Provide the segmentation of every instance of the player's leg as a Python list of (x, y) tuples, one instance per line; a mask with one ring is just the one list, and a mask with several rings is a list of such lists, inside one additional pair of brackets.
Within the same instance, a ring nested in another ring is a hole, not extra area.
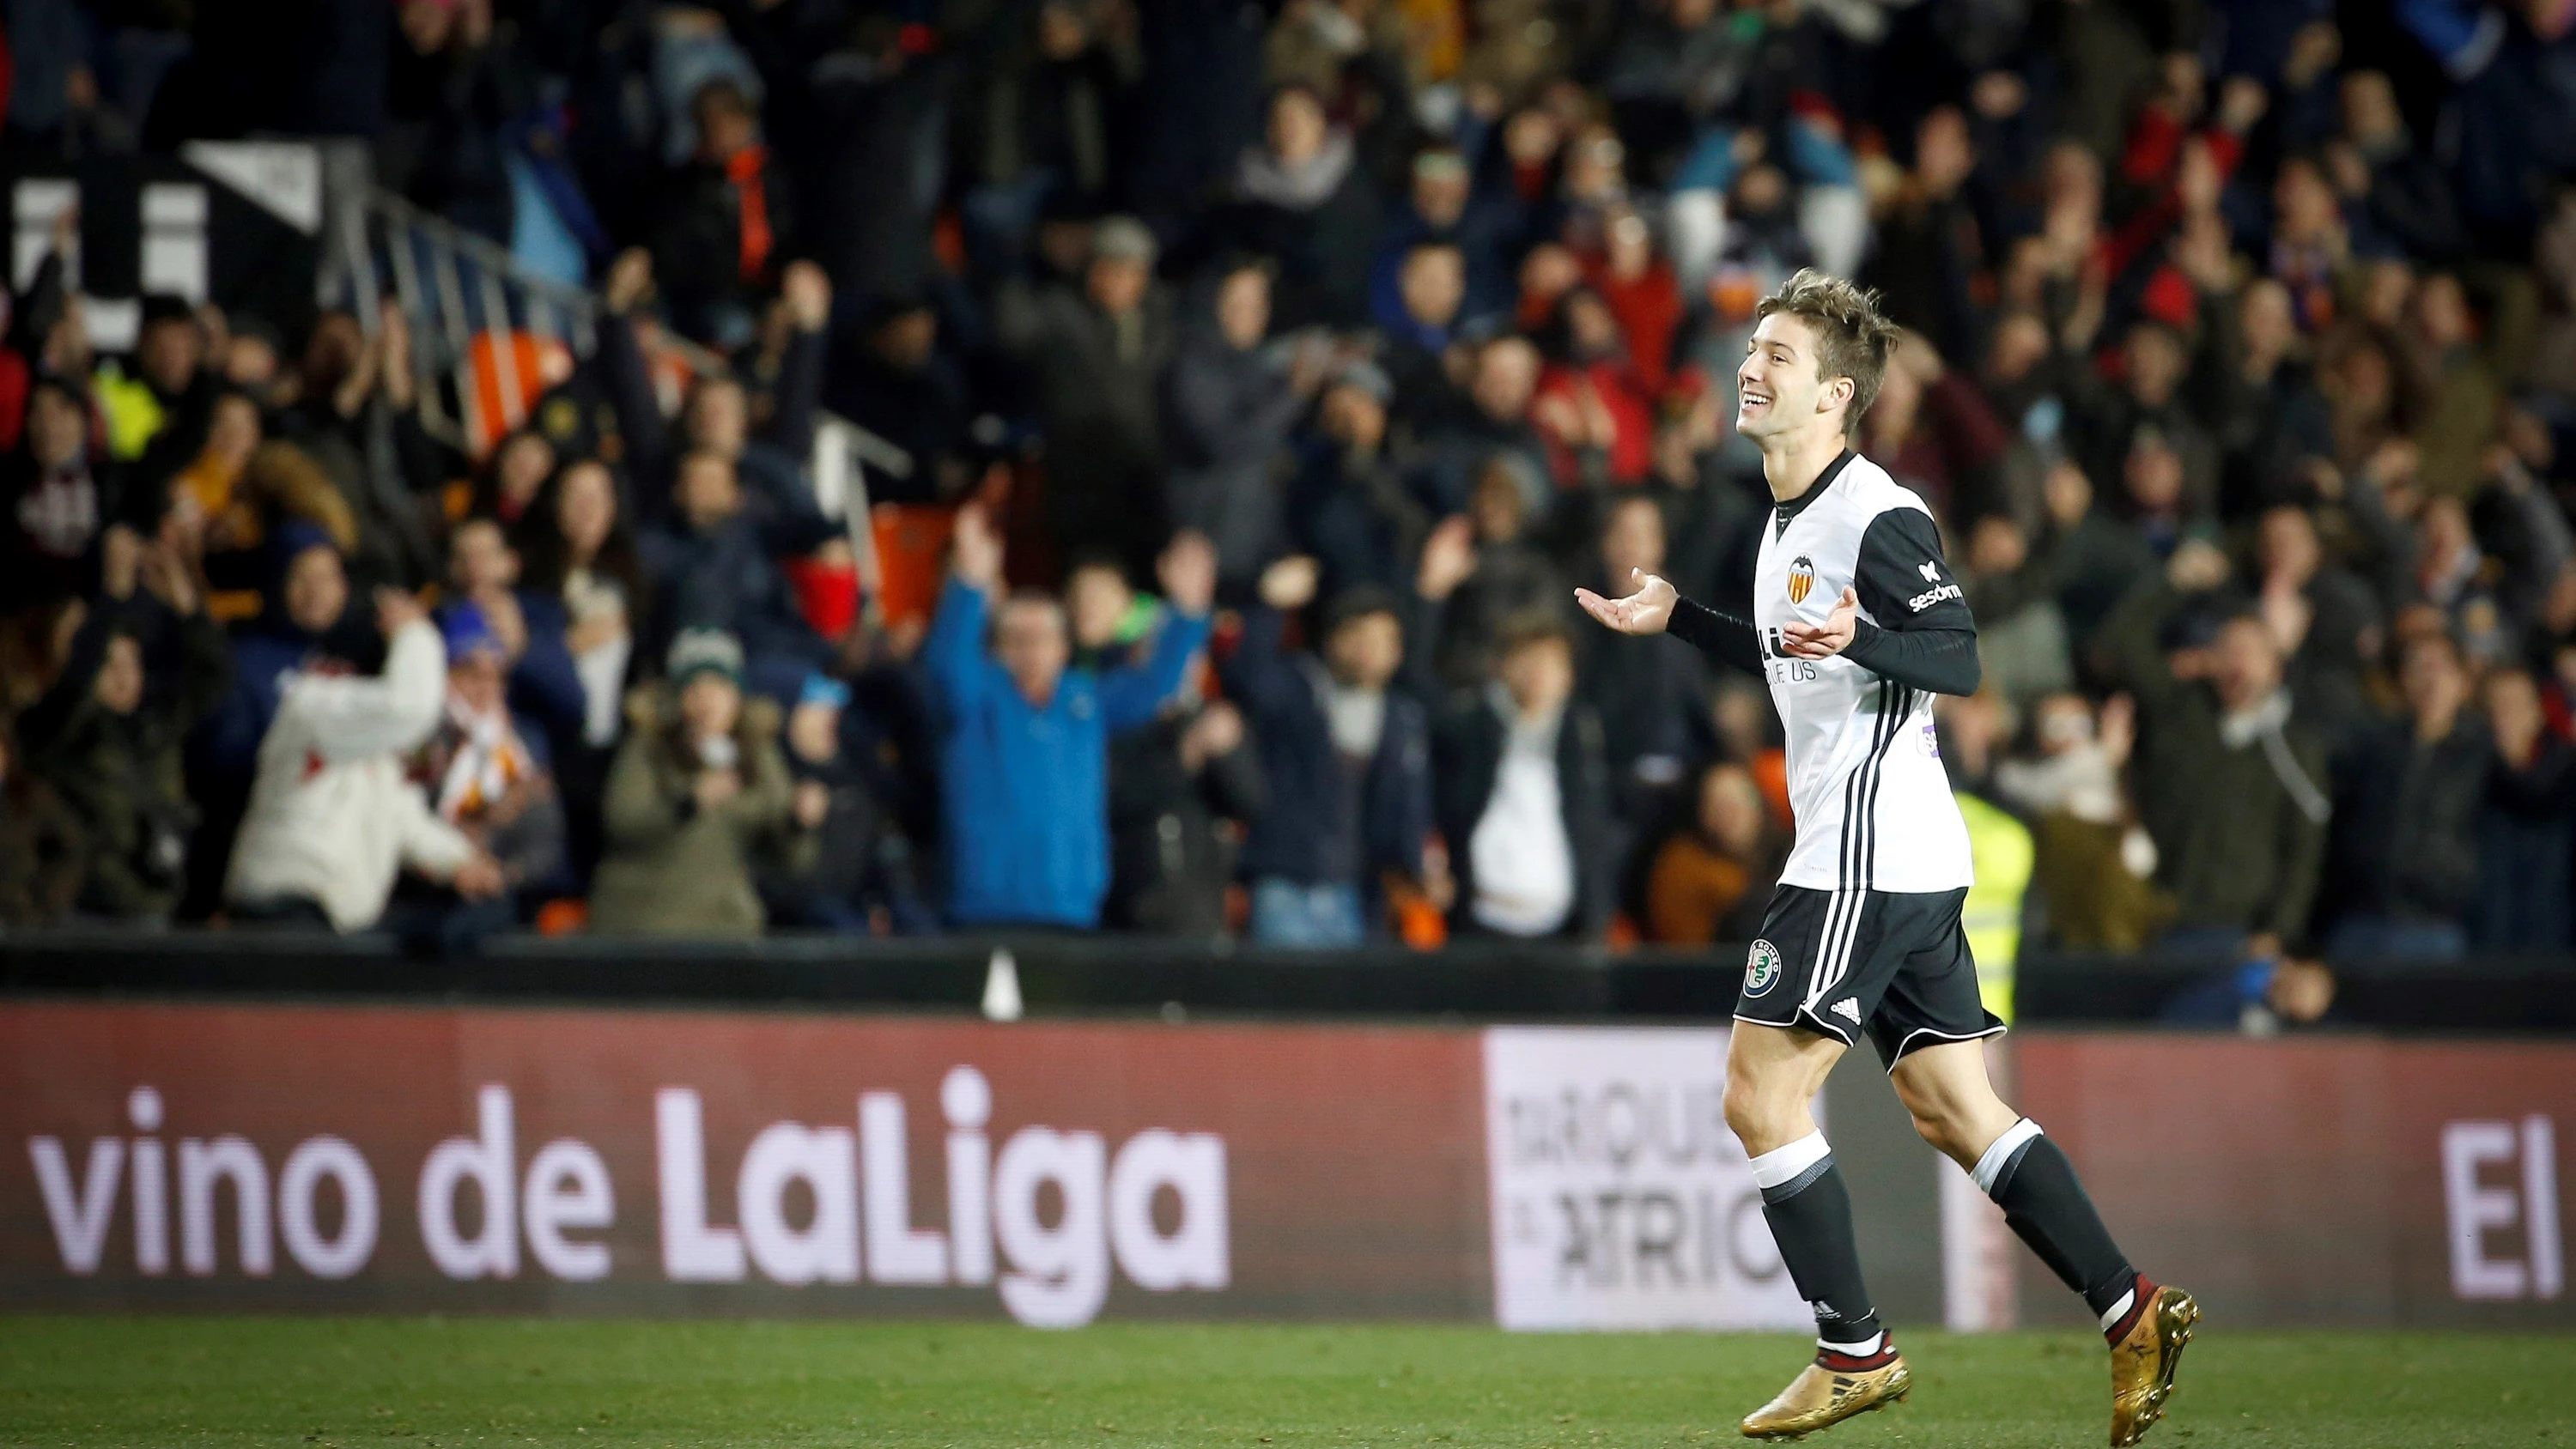
[(1959, 1163), (2004, 1210), (2008, 1224), (2069, 1288), (2081, 1294), (2108, 1330), (2134, 1305), (2137, 1274), (2103, 1223), (2066, 1155), (2032, 1120), (2017, 1115), (1996, 1095), (1987, 1072), (1981, 1040), (1926, 1045), (1907, 1053), (1890, 1073), (1895, 1087), (1924, 1140)]
[(2068, 1157), (2033, 1121), (2014, 1112), (1995, 1092), (1986, 1065), (1982, 1038), (2003, 1029), (1979, 1002), (1972, 957), (1963, 932), (1956, 927), (1954, 902), (1946, 930), (1936, 930), (1890, 986), (1871, 1028), (1898, 1094), (1925, 1140), (1960, 1164), (2004, 1211), (2008, 1225), (2095, 1312), (2113, 1352), (2113, 1445), (2132, 1445), (2159, 1416), (2172, 1387), (2174, 1368), (2200, 1311), (2188, 1293), (2157, 1285), (2138, 1273), (2107, 1230)]
[(1849, 1192), (1810, 1110), (1813, 1099), (1850, 1044), (1833, 1022), (1814, 1014), (1821, 988), (1848, 996), (1854, 959), (1865, 959), (1871, 918), (1862, 895), (1786, 888), (1777, 893), (1749, 961), (1730, 1047), (1724, 1113), (1748, 1155), (1764, 1201), (1764, 1215), (1793, 1281), (1817, 1314), (1819, 1347), (1816, 1357), (1780, 1396), (1742, 1421), (1742, 1432), (1756, 1438), (1795, 1437), (1903, 1397), (1911, 1381), (1875, 1314), (1858, 1262)]
[(1820, 1348), (1875, 1354), (1881, 1330), (1859, 1270), (1848, 1190), (1810, 1110), (1813, 1099), (1847, 1048), (1840, 1041), (1805, 1030), (1738, 1021), (1732, 1029), (1724, 1110), (1728, 1122), (1752, 1161), (1752, 1172), (1764, 1198), (1764, 1214), (1792, 1278), (1817, 1315)]
[(1809, 1105), (1847, 1048), (1841, 1041), (1802, 1028), (1773, 1026), (1738, 1019), (1731, 1038), (1725, 1110), (1729, 1125), (1747, 1149), (1766, 1220), (1792, 1280), (1817, 1315), (1817, 1355), (1779, 1395), (1741, 1421), (1741, 1432), (1756, 1439), (1794, 1438), (1903, 1398), (1910, 1388), (1909, 1372), (1877, 1318), (1860, 1270), (1847, 1187)]

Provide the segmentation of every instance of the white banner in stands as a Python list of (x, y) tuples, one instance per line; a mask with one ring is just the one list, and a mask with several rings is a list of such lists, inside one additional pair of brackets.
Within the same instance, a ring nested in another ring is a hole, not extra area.
[(1726, 1033), (1703, 1029), (1495, 1028), (1483, 1035), (1495, 1303), (1498, 1322), (1511, 1329), (1806, 1329), (1814, 1321), (1777, 1254), (1744, 1153), (1723, 1120)]

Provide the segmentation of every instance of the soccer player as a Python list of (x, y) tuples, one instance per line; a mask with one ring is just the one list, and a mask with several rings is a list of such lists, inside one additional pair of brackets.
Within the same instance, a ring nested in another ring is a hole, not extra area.
[(1866, 1031), (1923, 1138), (1958, 1162), (2003, 1209), (2010, 1226), (2098, 1316), (2112, 1353), (2112, 1445), (2133, 1445), (2160, 1415), (2199, 1309), (2190, 1295), (2137, 1273), (2105, 1228), (2064, 1152), (1996, 1096), (1980, 1041), (2005, 1029), (1982, 1005), (1960, 911), (1971, 879), (1969, 842), (1938, 756), (1931, 695), (1974, 693), (1980, 674), (1973, 621), (1924, 502), (1851, 448), (1897, 339), (1871, 292), (1807, 269), (1760, 305), (1739, 381), (1738, 431), (1759, 444), (1774, 505), (1756, 563), (1751, 622), (1683, 599), (1664, 578), (1636, 573), (1634, 593), (1615, 601), (1581, 589), (1577, 601), (1602, 624), (1630, 635), (1668, 631), (1708, 653), (1765, 676), (1784, 727), (1797, 836), (1741, 983), (1730, 1049), (1725, 1116), (1749, 1155), (1767, 1220), (1794, 1282), (1818, 1315), (1819, 1353), (1779, 1396), (1741, 1421), (1753, 1439), (1794, 1438), (1906, 1397), (1911, 1381), (1862, 1283), (1846, 1187), (1808, 1105), (1846, 1050)]

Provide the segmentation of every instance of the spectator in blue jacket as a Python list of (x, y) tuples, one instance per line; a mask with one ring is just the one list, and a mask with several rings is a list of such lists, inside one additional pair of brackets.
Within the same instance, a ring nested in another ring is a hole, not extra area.
[(1019, 593), (993, 604), (1002, 583), (1002, 547), (980, 505), (970, 505), (957, 517), (952, 566), (922, 658), (941, 708), (943, 806), (951, 892), (949, 917), (961, 926), (1025, 925), (1086, 930), (1097, 926), (1111, 877), (1106, 784), (1109, 735), (1150, 722), (1176, 690), (1207, 638), (1216, 567), (1213, 548), (1202, 535), (1184, 533), (1162, 554), (1159, 573), (1172, 611), (1143, 664), (1098, 672), (1068, 668), (1070, 644), (1064, 608), (1051, 594)]
[(1270, 567), (1260, 581), (1262, 604), (1246, 616), (1244, 633), (1224, 673), (1228, 690), (1249, 714), (1268, 783), (1269, 808), (1255, 821), (1242, 863), (1252, 882), (1251, 937), (1261, 944), (1320, 948), (1359, 944), (1383, 911), (1389, 877), (1407, 886), (1423, 883), (1423, 844), (1433, 828), (1428, 718), (1421, 703), (1395, 684), (1404, 660), (1404, 629), (1396, 596), (1377, 585), (1353, 586), (1333, 601), (1324, 625), (1322, 656), (1282, 649), (1285, 615), (1312, 600), (1318, 573), (1314, 560), (1294, 556)]

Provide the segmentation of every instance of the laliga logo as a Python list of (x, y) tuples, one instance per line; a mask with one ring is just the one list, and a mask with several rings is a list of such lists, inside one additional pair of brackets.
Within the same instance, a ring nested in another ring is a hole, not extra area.
[[(1218, 1136), (1149, 1129), (1128, 1139), (1111, 1158), (1099, 1133), (1032, 1126), (1014, 1133), (994, 1155), (983, 1129), (990, 1116), (991, 1091), (981, 1072), (963, 1065), (950, 1070), (939, 1094), (950, 1129), (946, 1145), (948, 1230), (911, 1226), (903, 1104), (893, 1092), (861, 1094), (856, 1154), (850, 1129), (777, 1122), (754, 1136), (736, 1176), (739, 1227), (712, 1225), (706, 1217), (700, 1101), (689, 1088), (662, 1088), (655, 1099), (662, 1256), (667, 1277), (684, 1282), (741, 1282), (748, 1263), (779, 1284), (856, 1283), (864, 1260), (870, 1280), (890, 1285), (994, 1282), (996, 1244), (1010, 1269), (999, 1276), (1000, 1300), (1019, 1322), (1040, 1327), (1078, 1327), (1095, 1317), (1108, 1291), (1111, 1250), (1131, 1281), (1150, 1291), (1224, 1288), (1230, 1274), (1224, 1143)], [(802, 1229), (787, 1222), (786, 1189), (799, 1181), (811, 1193), (812, 1217)], [(1167, 1187), (1178, 1200), (1179, 1226), (1167, 1236), (1154, 1225), (1153, 1200)], [(1041, 1220), (1040, 1191), (1053, 1183), (1061, 1205), (1053, 1227)], [(864, 1168), (864, 1254), (862, 1250), (860, 1168)]]
[[(673, 1283), (740, 1283), (757, 1274), (775, 1284), (956, 1285), (993, 1285), (1013, 1318), (1036, 1327), (1079, 1327), (1099, 1313), (1115, 1266), (1145, 1291), (1220, 1290), (1231, 1279), (1226, 1154), (1221, 1136), (1146, 1129), (1111, 1150), (1100, 1133), (1029, 1125), (992, 1148), (990, 1084), (973, 1066), (958, 1065), (944, 1078), (946, 1225), (913, 1224), (905, 1103), (895, 1092), (861, 1092), (853, 1127), (772, 1121), (751, 1137), (734, 1175), (735, 1224), (712, 1221), (700, 1094), (690, 1087), (661, 1087), (654, 1096), (655, 1162), (661, 1271)], [(163, 1100), (155, 1088), (139, 1085), (128, 1098), (128, 1120), (145, 1136), (91, 1140), (78, 1168), (57, 1136), (28, 1139), (41, 1197), (65, 1271), (82, 1278), (99, 1272), (121, 1195), (129, 1202), (136, 1273), (165, 1277), (174, 1263), (189, 1277), (213, 1276), (225, 1237), (244, 1277), (271, 1277), (281, 1243), (290, 1262), (314, 1279), (346, 1279), (366, 1271), (379, 1244), (383, 1214), (376, 1174), (357, 1144), (326, 1134), (297, 1143), (273, 1178), (260, 1148), (238, 1134), (162, 1141)], [(594, 1281), (612, 1276), (612, 1246), (592, 1235), (615, 1225), (617, 1207), (610, 1165), (588, 1142), (563, 1137), (541, 1145), (521, 1164), (511, 1090), (488, 1083), (477, 1092), (476, 1135), (440, 1141), (421, 1164), (413, 1207), (428, 1259), (449, 1280), (516, 1279), (523, 1245), (537, 1268), (559, 1281)], [(1176, 1210), (1169, 1232), (1156, 1225), (1156, 1200), (1167, 1192)], [(471, 1232), (460, 1222), (468, 1184), (476, 1201)], [(219, 1232), (218, 1203), (229, 1198), (233, 1233)], [(791, 1189), (807, 1206), (791, 1213)]]

